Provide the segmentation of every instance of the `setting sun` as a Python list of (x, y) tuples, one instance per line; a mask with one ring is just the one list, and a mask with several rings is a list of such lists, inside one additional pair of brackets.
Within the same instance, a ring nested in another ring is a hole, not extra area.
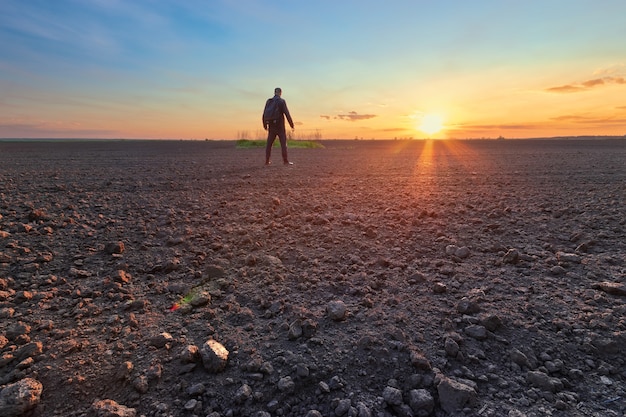
[(435, 114), (427, 114), (423, 116), (418, 127), (420, 131), (430, 135), (440, 132), (443, 128), (443, 119), (441, 115)]

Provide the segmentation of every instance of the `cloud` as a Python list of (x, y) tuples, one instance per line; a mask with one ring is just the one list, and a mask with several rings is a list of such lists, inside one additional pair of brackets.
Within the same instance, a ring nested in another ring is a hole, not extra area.
[(102, 138), (119, 137), (120, 133), (114, 130), (96, 129), (84, 129), (57, 127), (51, 127), (41, 123), (0, 123), (0, 138), (76, 138), (97, 137)]
[(387, 129), (382, 129), (382, 131), (387, 132), (405, 132), (409, 129), (403, 128), (385, 128)]
[(578, 121), (587, 120), (588, 118), (582, 116), (572, 115), (561, 115), (563, 116), (559, 116), (551, 118), (551, 120), (558, 121)]
[(470, 129), (473, 130), (495, 130), (495, 131), (516, 129), (517, 130), (531, 130), (541, 128), (541, 126), (536, 126), (528, 124), (501, 124), (499, 125), (459, 125), (459, 129), (466, 130)]
[(553, 93), (570, 93), (583, 92), (597, 87), (602, 86), (609, 84), (626, 84), (626, 79), (623, 77), (612, 77), (607, 77), (599, 78), (587, 80), (577, 84), (570, 84), (559, 86), (547, 88), (545, 91)]
[(351, 111), (346, 114), (339, 114), (334, 116), (326, 115), (320, 115), (320, 118), (328, 120), (334, 119), (337, 120), (345, 120), (352, 121), (365, 120), (377, 117), (377, 115), (369, 114), (359, 114), (355, 111)]
[(583, 86), (587, 88), (591, 88), (598, 85), (604, 85), (604, 83), (605, 83), (603, 79), (592, 79), (594, 80), (589, 80), (582, 83)]
[(340, 114), (334, 117), (338, 119), (351, 121), (364, 120), (370, 119), (376, 117), (376, 115), (369, 114), (365, 114), (361, 115), (354, 111), (352, 111), (347, 114)]
[(545, 90), (549, 92), (560, 93), (570, 93), (583, 91), (585, 90), (583, 87), (570, 85), (563, 85), (565, 86), (552, 87)]

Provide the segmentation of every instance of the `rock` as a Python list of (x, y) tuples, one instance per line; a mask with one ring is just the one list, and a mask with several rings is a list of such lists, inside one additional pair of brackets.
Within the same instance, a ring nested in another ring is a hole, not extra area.
[(399, 417), (414, 417), (414, 415), (409, 405), (404, 403), (402, 404), (397, 406), (393, 406), (393, 410), (396, 416)]
[(148, 391), (149, 387), (148, 377), (144, 375), (140, 375), (133, 379), (132, 384), (133, 388), (139, 393), (144, 394)]
[(563, 389), (563, 385), (561, 381), (556, 378), (552, 378), (548, 375), (542, 372), (538, 371), (528, 371), (526, 378), (527, 383), (544, 391), (555, 393)]
[(198, 401), (195, 399), (191, 399), (184, 404), (184, 408), (185, 410), (190, 412), (194, 410), (198, 404)]
[(305, 416), (306, 417), (323, 417), (323, 415), (317, 410), (309, 410)]
[(504, 256), (502, 260), (503, 263), (508, 264), (514, 264), (518, 262), (520, 257), (519, 251), (516, 249), (509, 249)]
[(104, 250), (107, 254), (113, 255), (116, 254), (118, 255), (123, 253), (125, 249), (125, 246), (123, 242), (119, 241), (117, 242), (111, 242), (106, 244)]
[(91, 272), (86, 270), (80, 269), (73, 267), (71, 267), (69, 271), (69, 275), (73, 277), (84, 279), (84, 278), (88, 278), (92, 276)]
[(33, 296), (34, 296), (33, 292), (29, 291), (21, 291), (17, 292), (14, 299), (16, 303), (21, 303), (32, 300)]
[(449, 337), (446, 337), (444, 343), (444, 348), (447, 355), (451, 357), (456, 357), (458, 354), (460, 349), (458, 343), (453, 339)]
[(371, 411), (368, 406), (364, 403), (359, 401), (356, 405), (357, 417), (372, 417), (372, 415)]
[(467, 406), (473, 404), (476, 400), (477, 394), (474, 388), (470, 386), (449, 378), (443, 377), (438, 384), (437, 387), (440, 405), (443, 410), (453, 415)]
[(475, 339), (480, 340), (486, 340), (488, 335), (487, 330), (484, 326), (480, 325), (471, 325), (464, 329), (464, 333), (468, 336)]
[(229, 353), (227, 349), (217, 341), (210, 339), (203, 344), (200, 350), (201, 359), (206, 370), (213, 373), (220, 372), (225, 369), (227, 362)]
[(622, 296), (626, 296), (626, 284), (622, 283), (610, 282), (600, 282), (592, 284), (592, 288), (595, 289), (600, 290), (612, 295)]
[(312, 337), (316, 334), (318, 325), (314, 320), (310, 319), (304, 319), (301, 324), (303, 335), (307, 339)]
[(439, 282), (433, 284), (433, 292), (436, 294), (442, 294), (447, 292), (447, 288), (446, 284)]
[(528, 369), (532, 369), (531, 363), (530, 362), (527, 356), (522, 352), (515, 348), (511, 350), (510, 355), (511, 361), (515, 363), (521, 367), (525, 367)]
[(28, 214), (28, 218), (29, 222), (34, 222), (42, 220), (47, 220), (50, 218), (49, 217), (43, 209), (34, 209)]
[(113, 274), (113, 278), (116, 282), (125, 283), (129, 283), (132, 277), (129, 273), (123, 270), (118, 270)]
[(235, 403), (240, 404), (244, 403), (247, 399), (251, 397), (252, 393), (252, 389), (249, 385), (245, 384), (243, 384), (235, 393), (233, 398), (234, 398)]
[(39, 403), (43, 389), (43, 385), (38, 381), (32, 378), (26, 378), (12, 384), (6, 385), (0, 392), (0, 416), (7, 417), (19, 417), (36, 407)]
[(413, 350), (410, 354), (410, 361), (412, 365), (416, 368), (420, 370), (426, 371), (430, 371), (432, 368), (430, 363), (428, 359), (421, 353), (417, 351)]
[(462, 259), (468, 258), (470, 254), (470, 250), (468, 247), (462, 246), (464, 247), (460, 247), (455, 250), (454, 255), (459, 258)]
[(287, 377), (280, 378), (277, 384), (278, 389), (282, 392), (291, 393), (295, 388), (295, 383), (290, 376), (285, 376)]
[(5, 336), (11, 341), (15, 341), (17, 339), (21, 336), (26, 335), (31, 332), (31, 326), (22, 322), (18, 322), (11, 325), (7, 328), (5, 332)]
[(162, 348), (170, 344), (174, 341), (173, 337), (168, 333), (167, 332), (163, 332), (150, 338), (150, 345), (151, 345), (158, 348)]
[(498, 315), (490, 314), (492, 315), (487, 315), (481, 318), (481, 323), (488, 331), (493, 332), (494, 332), (499, 329), (502, 325), (502, 321)]
[(561, 266), (557, 265), (550, 268), (550, 273), (553, 275), (558, 276), (562, 275), (566, 273), (566, 270)]
[(219, 265), (210, 265), (208, 266), (207, 266), (204, 272), (208, 278), (219, 278), (225, 275), (225, 271), (223, 267)]
[(471, 315), (480, 312), (480, 307), (477, 302), (466, 297), (462, 298), (457, 305), (457, 311), (462, 314), (467, 314)]
[(556, 255), (559, 262), (571, 263), (575, 263), (577, 264), (581, 263), (581, 256), (575, 253), (574, 253), (557, 252)]
[(351, 400), (349, 399), (342, 399), (341, 401), (340, 399), (334, 411), (336, 416), (342, 416), (347, 414), (351, 407)]
[[(15, 313), (15, 309), (10, 307), (2, 307), (4, 308), (0, 308), (0, 318), (11, 318), (13, 317)], [(2, 298), (3, 297), (0, 297), (0, 301)], [(1, 290), (0, 293), (2, 292)]]
[(104, 399), (106, 400), (95, 401), (92, 403), (89, 414), (88, 413), (89, 417), (136, 417), (137, 414), (135, 409), (131, 408), (121, 405), (114, 401), (109, 399)]
[(117, 380), (127, 380), (129, 379), (134, 367), (133, 363), (129, 361), (124, 361), (120, 366), (117, 371), (115, 376)]
[(327, 313), (331, 320), (336, 321), (341, 321), (345, 319), (347, 310), (346, 306), (344, 302), (339, 300), (335, 300), (328, 303), (327, 308)]
[(606, 337), (599, 335), (594, 335), (591, 340), (591, 344), (600, 352), (606, 354), (616, 354), (620, 352), (626, 344), (626, 332), (614, 332), (610, 337)]
[(192, 385), (187, 389), (187, 393), (192, 396), (199, 396), (203, 394), (206, 390), (206, 388), (204, 384), (200, 383), (195, 383), (197, 384)]
[(43, 344), (38, 341), (34, 342), (31, 342), (24, 345), (19, 348), (15, 353), (15, 357), (20, 361), (30, 357), (35, 357), (42, 354), (43, 350)]
[(153, 380), (152, 381), (161, 379), (162, 375), (162, 366), (159, 362), (155, 362), (148, 367), (145, 372), (145, 375), (149, 381)]
[(446, 256), (447, 255), (454, 255), (456, 251), (459, 248), (455, 245), (447, 245), (445, 249)]
[(264, 260), (266, 264), (267, 264), (276, 268), (281, 268), (284, 266), (282, 260), (279, 258), (275, 256), (270, 255), (266, 255)]
[(295, 340), (302, 336), (303, 334), (302, 324), (300, 320), (296, 320), (289, 325), (288, 336), (289, 340)]
[(386, 403), (392, 406), (398, 406), (403, 404), (402, 390), (394, 387), (388, 386), (384, 390), (382, 396)]
[(409, 392), (409, 396), (408, 403), (412, 411), (415, 413), (416, 417), (425, 417), (430, 415), (434, 409), (434, 400), (432, 396), (428, 390), (424, 389), (414, 389)]
[(193, 345), (186, 345), (181, 351), (179, 356), (180, 360), (184, 363), (194, 363), (201, 359), (199, 350), (197, 346)]
[(201, 292), (194, 293), (189, 303), (194, 307), (200, 307), (209, 304), (211, 301), (211, 296), (209, 292), (207, 291), (199, 291)]

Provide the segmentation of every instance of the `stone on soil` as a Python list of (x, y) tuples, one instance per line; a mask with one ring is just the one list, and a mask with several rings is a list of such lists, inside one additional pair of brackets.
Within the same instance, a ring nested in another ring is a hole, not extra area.
[(465, 407), (474, 403), (477, 396), (476, 390), (472, 387), (447, 377), (443, 377), (437, 386), (437, 390), (439, 397), (439, 403), (443, 410), (451, 414), (457, 413)]
[(327, 312), (330, 319), (334, 321), (343, 321), (346, 317), (347, 310), (346, 306), (344, 302), (339, 300), (335, 300), (328, 303), (327, 308)]
[(32, 378), (24, 378), (24, 379), (6, 386), (0, 391), (0, 416), (7, 417), (19, 417), (36, 407), (39, 404), (43, 390), (43, 385), (38, 381)]
[(93, 401), (90, 411), (89, 417), (136, 417), (137, 414), (135, 409), (131, 408), (121, 405), (114, 401), (109, 399)]
[(222, 344), (212, 339), (205, 342), (200, 349), (200, 353), (202, 360), (202, 362), (206, 370), (212, 373), (222, 372), (225, 369), (228, 359), (229, 352)]

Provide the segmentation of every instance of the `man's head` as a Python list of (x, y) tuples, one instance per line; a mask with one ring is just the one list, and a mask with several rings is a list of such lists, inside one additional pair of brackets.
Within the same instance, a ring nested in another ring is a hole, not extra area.
[(282, 92), (282, 89), (278, 87), (274, 89), (274, 94), (280, 96), (281, 96)]

